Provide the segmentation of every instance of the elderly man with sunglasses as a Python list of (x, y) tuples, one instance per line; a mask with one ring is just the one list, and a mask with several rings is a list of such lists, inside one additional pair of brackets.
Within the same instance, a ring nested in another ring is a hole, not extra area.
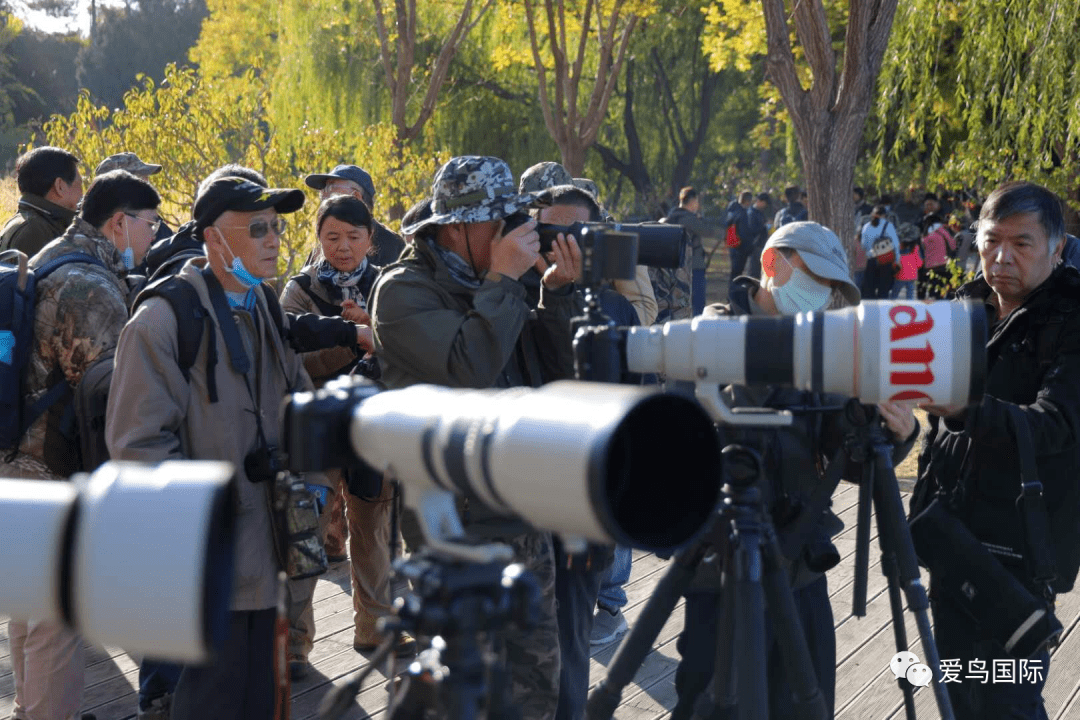
[(267, 457), (278, 444), (281, 401), (287, 393), (313, 388), (298, 355), (286, 341), (270, 307), (274, 291), (261, 281), (275, 277), (284, 219), (278, 214), (298, 211), (305, 201), (301, 190), (268, 189), (238, 177), (225, 177), (204, 186), (194, 204), (195, 235), (205, 244), (206, 257), (189, 260), (170, 282), (188, 284), (197, 297), (200, 311), (211, 320), (202, 334), (196, 358), (186, 375), (179, 366), (178, 325), (182, 322), (206, 323), (193, 312), (181, 318), (166, 297), (150, 297), (138, 304), (118, 343), (106, 428), (110, 453), (114, 459), (150, 462), (184, 458), (231, 461), (237, 472), (236, 552), (231, 613), (225, 648), (210, 666), (183, 668), (172, 701), (172, 719), (270, 720), (274, 710), (273, 647), (278, 570), (271, 511), (273, 485), (245, 459)]

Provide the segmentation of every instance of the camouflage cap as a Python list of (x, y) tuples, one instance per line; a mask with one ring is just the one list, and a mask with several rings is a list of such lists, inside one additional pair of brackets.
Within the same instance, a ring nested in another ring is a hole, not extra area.
[(573, 179), (569, 172), (559, 163), (551, 162), (541, 162), (530, 167), (522, 174), (519, 185), (519, 192), (538, 192), (556, 186), (573, 184)]
[(134, 152), (123, 152), (106, 157), (97, 167), (94, 173), (95, 177), (114, 170), (125, 170), (136, 175), (151, 175), (161, 171), (162, 166), (142, 162)]
[(584, 178), (573, 178), (572, 181), (573, 185), (591, 194), (595, 198), (599, 199), (599, 192), (596, 183), (590, 179)]
[(533, 195), (516, 193), (510, 167), (499, 158), (487, 156), (462, 156), (453, 158), (441, 167), (434, 177), (430, 202), (431, 214), (409, 225), (403, 225), (401, 231), (403, 235), (413, 235), (427, 225), (439, 225), (455, 223), (474, 223), (501, 219), (533, 204)]

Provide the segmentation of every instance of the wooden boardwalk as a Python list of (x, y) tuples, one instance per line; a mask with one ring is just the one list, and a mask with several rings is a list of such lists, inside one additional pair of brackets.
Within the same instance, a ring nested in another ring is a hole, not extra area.
[[(886, 720), (903, 717), (902, 698), (887, 666), (895, 651), (884, 579), (878, 570), (876, 536), (871, 553), (867, 615), (860, 619), (850, 615), (851, 588), (854, 572), (856, 488), (846, 484), (834, 497), (834, 507), (847, 526), (836, 542), (844, 561), (828, 575), (835, 619), (837, 652), (836, 716), (840, 720)], [(300, 720), (316, 717), (318, 705), (330, 685), (341, 685), (368, 660), (352, 649), (352, 611), (346, 563), (338, 563), (318, 584), (315, 596), (316, 644), (310, 658), (315, 668), (308, 678), (293, 686), (292, 718)], [(674, 643), (684, 623), (680, 610), (667, 621), (648, 659), (624, 694), (616, 719), (648, 720), (668, 715), (675, 702), (673, 678), (678, 658)], [(84, 711), (95, 713), (98, 720), (124, 720), (135, 717), (136, 701), (137, 663), (121, 650), (89, 648)], [(1080, 720), (1080, 631), (1080, 591), (1060, 598), (1058, 614), (1066, 629), (1063, 643), (1056, 649), (1044, 696), (1050, 718)], [(667, 563), (645, 553), (635, 553), (631, 581), (626, 587), (629, 603), (624, 611), (629, 622), (634, 623)], [(387, 697), (385, 676), (373, 672), (348, 718), (384, 717)], [(8, 718), (13, 704), (13, 686), (6, 622), (0, 622), (0, 718)], [(591, 681), (594, 685), (603, 678), (616, 646), (597, 649), (592, 658)], [(931, 691), (922, 688), (916, 694), (919, 718), (938, 718)], [(912, 616), (905, 616), (912, 651), (922, 657)]]

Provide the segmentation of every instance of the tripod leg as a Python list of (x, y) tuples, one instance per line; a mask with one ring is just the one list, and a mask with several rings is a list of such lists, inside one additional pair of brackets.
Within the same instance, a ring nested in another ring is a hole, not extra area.
[(855, 572), (853, 587), (852, 615), (863, 618), (866, 614), (871, 512), (875, 481), (874, 467), (871, 461), (863, 464), (862, 481), (859, 486), (859, 494), (856, 531)]
[(761, 547), (759, 543), (760, 536), (748, 533), (742, 543), (736, 547), (733, 564), (734, 570), (736, 611), (734, 615), (735, 629), (735, 647), (739, 649), (741, 662), (746, 671), (737, 673), (739, 720), (769, 720), (766, 669), (764, 606), (765, 598), (762, 582), (763, 572)]
[[(904, 619), (898, 569), (894, 555), (883, 547), (883, 553), (881, 558), (882, 570), (886, 578), (890, 603), (895, 644), (898, 652), (909, 650)], [(898, 677), (897, 681), (904, 698), (906, 720), (916, 720), (914, 704), (914, 692), (911, 684), (904, 679)], [(879, 534), (879, 544), (882, 538)]]
[(892, 446), (882, 439), (874, 444), (875, 473), (876, 477), (874, 499), (881, 546), (895, 557), (899, 580), (907, 598), (909, 609), (914, 613), (927, 665), (932, 669), (934, 678), (933, 687), (936, 701), (943, 720), (953, 720), (954, 716), (947, 690), (940, 682), (940, 658), (931, 628), (928, 596), (921, 582), (918, 564), (891, 459)]
[(689, 586), (709, 544), (705, 541), (701, 541), (687, 551), (677, 554), (674, 562), (658, 583), (638, 619), (624, 639), (611, 664), (605, 678), (589, 696), (586, 706), (586, 717), (590, 720), (607, 720), (612, 717), (621, 700), (623, 688), (630, 683), (679, 600)]
[[(735, 655), (736, 591), (734, 580), (729, 570), (731, 563), (730, 557), (725, 554), (724, 567), (718, 608), (713, 673), (709, 683), (696, 697), (680, 698), (680, 705), (693, 703), (693, 720), (709, 720), (713, 718), (734, 718), (738, 705), (736, 691), (736, 659)], [(682, 663), (690, 662), (690, 658), (684, 656)], [(680, 711), (677, 705), (673, 720)], [(678, 688), (681, 694), (685, 688)], [(683, 631), (693, 632), (692, 628)]]
[(780, 562), (780, 550), (774, 531), (769, 527), (765, 550), (765, 572), (763, 584), (768, 615), (776, 634), (787, 677), (794, 693), (796, 717), (805, 720), (826, 720), (828, 713), (815, 671), (799, 615), (785, 571)]

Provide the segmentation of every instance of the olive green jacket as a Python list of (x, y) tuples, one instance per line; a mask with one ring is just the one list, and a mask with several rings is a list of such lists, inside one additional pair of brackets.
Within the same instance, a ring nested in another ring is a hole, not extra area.
[(17, 249), (32, 257), (54, 239), (63, 235), (77, 213), (53, 203), (40, 196), (24, 193), (18, 203), (18, 213), (7, 221), (0, 233), (0, 250)]

